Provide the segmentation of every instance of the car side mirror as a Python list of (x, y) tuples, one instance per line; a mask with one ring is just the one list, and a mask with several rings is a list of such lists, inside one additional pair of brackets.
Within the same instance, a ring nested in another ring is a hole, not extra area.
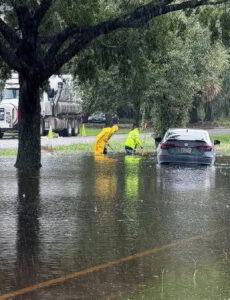
[(162, 140), (162, 138), (160, 137), (156, 137), (155, 140), (155, 142), (160, 143)]
[(214, 145), (219, 145), (220, 143), (220, 141), (218, 140), (214, 140)]

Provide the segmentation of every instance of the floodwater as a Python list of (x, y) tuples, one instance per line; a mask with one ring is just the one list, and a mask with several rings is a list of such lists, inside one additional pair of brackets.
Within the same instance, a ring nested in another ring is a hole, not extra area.
[(126, 156), (122, 154), (110, 154), (106, 156), (94, 156), (90, 154), (43, 154), (41, 171), (34, 174), (20, 174), (13, 168), (14, 158), (0, 157), (1, 174), (0, 179), (0, 299), (38, 300), (55, 299), (131, 299), (224, 300), (230, 299), (230, 241), (229, 237), (230, 223), (230, 160), (218, 158), (215, 166), (210, 167), (168, 166), (158, 166), (153, 155), (141, 156)]

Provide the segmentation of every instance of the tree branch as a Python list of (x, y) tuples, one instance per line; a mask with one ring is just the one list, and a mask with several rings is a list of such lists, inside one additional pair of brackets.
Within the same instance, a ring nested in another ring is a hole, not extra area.
[(34, 17), (37, 24), (37, 26), (39, 26), (42, 20), (49, 9), (56, 0), (43, 0), (40, 5), (40, 6), (36, 12), (35, 13)]
[[(155, 17), (175, 11), (177, 11), (189, 8), (193, 8), (205, 5), (216, 5), (229, 2), (230, 0), (220, 0), (216, 2), (210, 2), (207, 0), (191, 0), (176, 4), (170, 4), (172, 0), (160, 0), (157, 4), (153, 1), (145, 5), (140, 6), (130, 13), (128, 13), (115, 19), (103, 22), (93, 26), (74, 26), (66, 28), (63, 32), (57, 35), (52, 46), (50, 48), (45, 57), (43, 67), (44, 65), (44, 70), (52, 69), (52, 72), (56, 72), (63, 64), (69, 60), (86, 47), (86, 45), (98, 37), (123, 28), (136, 28), (148, 22)], [(72, 38), (75, 33), (75, 41), (72, 43), (60, 53), (58, 54), (63, 44), (71, 35)]]
[(17, 48), (20, 42), (20, 39), (14, 30), (10, 27), (0, 18), (0, 31), (3, 36), (9, 44), (13, 47)]
[[(72, 25), (72, 26), (67, 27), (64, 31), (58, 34), (54, 39), (53, 45), (51, 46), (46, 55), (46, 56), (48, 60), (50, 56), (53, 57), (57, 54), (63, 44), (69, 37), (74, 35), (77, 34), (83, 34), (88, 32), (92, 30), (98, 26), (76, 26)], [(145, 12), (149, 10), (152, 6), (153, 7), (160, 5), (166, 5), (172, 2), (174, 0), (159, 0), (159, 3), (156, 4), (155, 1), (150, 3), (146, 5), (141, 6), (134, 10), (133, 14), (137, 14), (138, 17), (138, 13), (142, 15), (143, 14), (143, 10), (144, 8)], [(125, 19), (131, 15), (127, 14), (123, 16), (124, 17), (114, 19), (112, 22), (114, 25), (117, 21), (118, 22), (117, 26), (119, 28), (123, 27), (122, 24), (118, 24), (121, 22), (119, 22), (122, 18)], [(111, 24), (108, 21), (106, 22), (101, 23), (102, 27), (108, 25), (106, 24)]]
[(148, 22), (155, 17), (175, 11), (177, 11), (189, 8), (193, 8), (206, 5), (216, 5), (225, 3), (230, 1), (228, 0), (220, 0), (216, 2), (205, 0), (191, 0), (176, 4), (168, 4), (172, 2), (171, 0), (162, 0), (157, 4), (151, 2), (145, 5), (140, 6), (132, 12), (124, 15), (113, 20), (104, 22), (94, 26), (88, 30), (92, 31), (93, 30), (97, 36), (109, 33), (120, 28), (135, 28), (140, 26)]
[(21, 69), (23, 68), (21, 63), (18, 58), (15, 54), (11, 48), (7, 47), (1, 42), (0, 43), (0, 55), (7, 64), (13, 69), (19, 71), (23, 70)]
[(23, 34), (24, 30), (24, 26), (26, 20), (27, 21), (30, 14), (29, 9), (26, 5), (20, 5), (20, 0), (18, 5), (18, 3), (16, 4), (17, 1), (13, 2), (15, 3), (11, 2), (13, 7), (15, 11), (17, 16), (18, 22), (19, 27)]
[(88, 32), (90, 30), (91, 26), (70, 26), (65, 29), (65, 30), (54, 37), (52, 46), (51, 46), (46, 55), (46, 57), (45, 59), (49, 60), (49, 57), (54, 57), (58, 52), (63, 45), (64, 42), (70, 37), (74, 36), (75, 34), (79, 34), (81, 35)]
[(41, 77), (41, 81), (45, 80), (60, 69), (69, 59), (73, 57), (83, 49), (87, 46), (88, 43), (92, 41), (92, 39), (90, 35), (83, 35), (77, 39), (65, 49), (58, 55), (57, 55), (50, 60), (44, 60), (44, 62), (41, 61), (42, 66)]

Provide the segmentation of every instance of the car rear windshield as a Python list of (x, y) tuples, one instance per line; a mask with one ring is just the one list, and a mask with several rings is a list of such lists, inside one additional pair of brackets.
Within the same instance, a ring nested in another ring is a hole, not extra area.
[(171, 134), (169, 133), (166, 138), (166, 140), (176, 140), (181, 141), (181, 140), (185, 141), (189, 141), (206, 142), (206, 143), (210, 142), (208, 135), (204, 133), (200, 133), (192, 134), (193, 133), (187, 134)]

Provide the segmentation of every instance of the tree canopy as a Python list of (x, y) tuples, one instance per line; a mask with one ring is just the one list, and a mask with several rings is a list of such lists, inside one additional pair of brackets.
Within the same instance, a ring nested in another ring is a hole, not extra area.
[(79, 77), (85, 91), (84, 103), (88, 109), (95, 110), (113, 111), (118, 107), (132, 107), (135, 117), (139, 120), (141, 107), (144, 112), (148, 106), (148, 112), (152, 108), (153, 117), (156, 121), (156, 129), (159, 133), (164, 131), (170, 126), (184, 126), (195, 95), (199, 93), (205, 100), (212, 90), (212, 86), (220, 87), (222, 71), (228, 66), (228, 57), (227, 52), (220, 40), (213, 40), (211, 30), (199, 21), (199, 16), (195, 12), (187, 14), (180, 12), (172, 15), (162, 16), (150, 22), (149, 26), (136, 30), (122, 31), (99, 39), (70, 64), (73, 70)]

